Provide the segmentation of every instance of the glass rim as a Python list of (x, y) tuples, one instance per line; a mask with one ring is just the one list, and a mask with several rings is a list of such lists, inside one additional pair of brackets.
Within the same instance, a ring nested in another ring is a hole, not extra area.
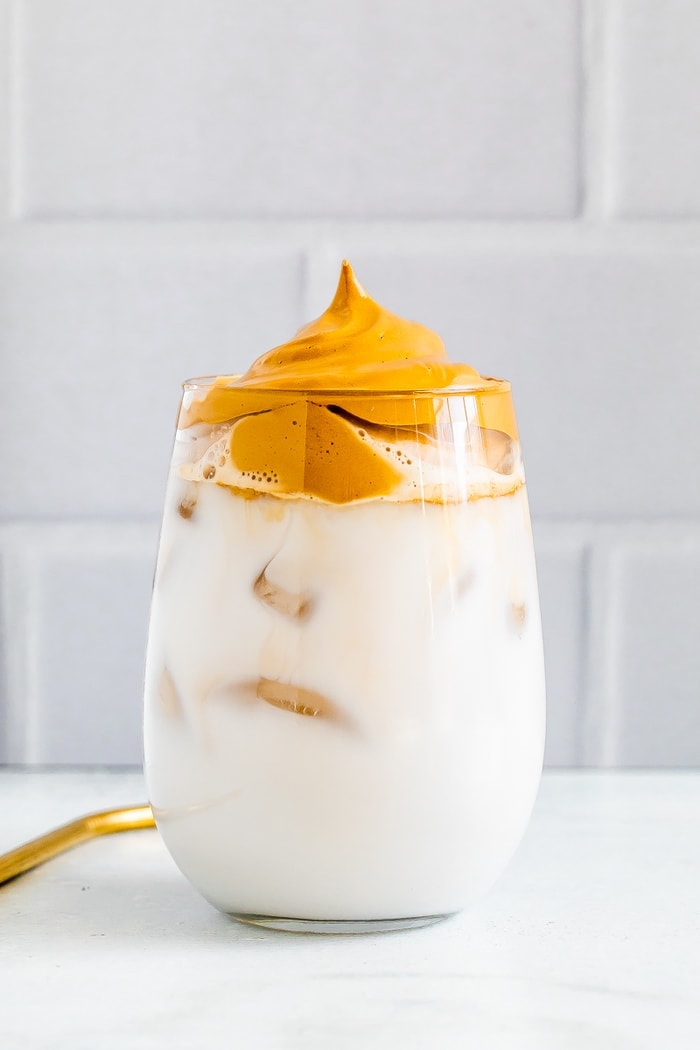
[[(511, 393), (511, 381), (496, 377), (482, 376), (480, 382), (439, 388), (407, 389), (379, 389), (372, 387), (355, 387), (349, 388), (327, 387), (299, 387), (246, 384), (241, 386), (227, 385), (220, 385), (219, 389), (245, 393), (276, 395), (310, 399), (316, 398), (357, 399), (365, 399), (369, 398), (382, 400), (413, 399), (428, 399)], [(214, 387), (221, 376), (212, 375), (195, 377), (184, 380), (181, 385), (184, 392), (208, 391)], [(233, 383), (243, 376), (233, 375), (227, 378)]]

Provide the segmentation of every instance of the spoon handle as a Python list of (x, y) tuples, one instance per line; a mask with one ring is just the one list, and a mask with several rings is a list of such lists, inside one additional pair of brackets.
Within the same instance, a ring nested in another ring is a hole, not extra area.
[(49, 860), (67, 850), (98, 836), (137, 829), (155, 827), (152, 811), (148, 803), (137, 806), (101, 811), (78, 818), (26, 843), (11, 851), (0, 856), (0, 886), (5, 883)]

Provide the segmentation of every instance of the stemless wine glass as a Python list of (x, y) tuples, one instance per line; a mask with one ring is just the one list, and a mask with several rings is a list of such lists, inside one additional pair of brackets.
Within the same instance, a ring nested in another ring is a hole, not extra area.
[[(213, 379), (186, 382), (167, 493), (152, 604), (145, 692), (145, 760), (150, 799), (162, 838), (181, 870), (212, 904), (238, 919), (284, 929), (365, 931), (422, 925), (460, 910), (491, 884), (508, 862), (526, 827), (539, 783), (544, 741), (544, 674), (534, 552), (519, 447), (508, 382), (491, 380), (481, 388), (426, 392), (265, 390), (260, 415), (273, 404), (265, 443), (252, 443), (245, 487), (229, 480), (232, 421), (190, 423), (189, 409), (212, 391)], [(372, 491), (369, 457), (382, 454), (397, 476), (391, 491)], [(286, 471), (298, 477), (298, 492), (279, 492), (275, 455), (286, 455)]]

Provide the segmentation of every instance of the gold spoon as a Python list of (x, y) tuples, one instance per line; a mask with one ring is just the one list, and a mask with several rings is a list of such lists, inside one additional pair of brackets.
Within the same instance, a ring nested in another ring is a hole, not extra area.
[(0, 886), (69, 849), (89, 840), (103, 835), (138, 829), (156, 827), (150, 805), (143, 804), (138, 806), (101, 811), (78, 818), (24, 844), (0, 857)]

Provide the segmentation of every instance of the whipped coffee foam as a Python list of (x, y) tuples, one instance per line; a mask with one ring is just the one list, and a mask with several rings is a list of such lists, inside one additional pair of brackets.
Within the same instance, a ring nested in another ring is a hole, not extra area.
[[(480, 376), (471, 366), (451, 364), (439, 336), (419, 324), (402, 320), (374, 302), (356, 280), (348, 263), (344, 263), (336, 295), (328, 310), (316, 321), (302, 328), (293, 340), (262, 355), (243, 376), (218, 377), (214, 382), (187, 384), (180, 417), (180, 431), (205, 436), (203, 456), (188, 468), (191, 480), (209, 480), (243, 491), (275, 495), (314, 498), (337, 504), (381, 497), (403, 500), (454, 501), (468, 494), (493, 495), (509, 492), (522, 483), (515, 421), (508, 382)], [(455, 399), (454, 392), (464, 392), (469, 397)]]
[[(269, 495), (280, 498), (319, 499), (337, 504), (368, 500), (448, 502), (509, 494), (525, 483), (517, 443), (504, 433), (478, 427), (465, 419), (452, 421), (448, 434), (430, 433), (427, 427), (382, 428), (348, 416), (332, 405), (298, 401), (266, 412), (266, 426), (275, 427), (281, 452), (262, 443), (252, 443), (249, 455), (245, 460), (235, 451), (241, 439), (238, 431), (249, 424), (248, 418), (219, 426), (199, 457), (182, 465), (181, 474), (186, 480), (216, 484), (245, 495)], [(296, 469), (282, 468), (279, 463), (291, 457)], [(464, 408), (463, 402), (453, 399), (452, 410)]]

